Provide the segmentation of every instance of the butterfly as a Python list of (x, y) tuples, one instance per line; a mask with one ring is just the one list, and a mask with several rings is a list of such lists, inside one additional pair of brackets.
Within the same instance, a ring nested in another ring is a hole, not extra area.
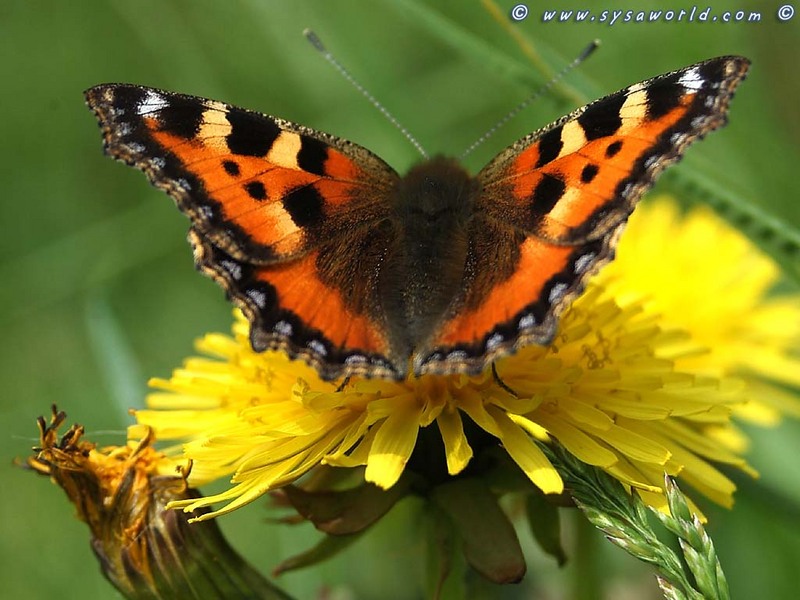
[(325, 381), (353, 375), (401, 380), (412, 374), (476, 374), (527, 344), (549, 344), (556, 332), (559, 316), (582, 291), (589, 277), (610, 261), (628, 216), (662, 169), (679, 159), (690, 143), (724, 124), (730, 99), (750, 66), (746, 57), (728, 56), (707, 60), (636, 84), (584, 106), (510, 145), (472, 177), (456, 160), (440, 156), (419, 163), (402, 176), (369, 150), (346, 140), (292, 122), (211, 100), (128, 84), (100, 84), (84, 93), (101, 125), (106, 153), (143, 171), (154, 185), (167, 192), (191, 221), (189, 236), (198, 269), (218, 282), (251, 322), (250, 339), (253, 350), (280, 349), (311, 364)]

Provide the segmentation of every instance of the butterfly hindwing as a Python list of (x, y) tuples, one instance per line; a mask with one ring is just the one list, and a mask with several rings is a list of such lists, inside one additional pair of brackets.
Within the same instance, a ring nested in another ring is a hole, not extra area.
[(394, 356), (387, 337), (385, 317), (376, 302), (377, 272), (353, 273), (353, 269), (368, 259), (379, 263), (389, 241), (369, 229), (347, 239), (346, 244), (337, 239), (297, 259), (270, 265), (258, 265), (237, 260), (214, 245), (193, 228), (189, 235), (198, 267), (227, 290), (229, 298), (241, 309), (251, 323), (250, 332), (251, 345), (257, 351), (281, 348), (293, 358), (301, 358), (316, 368), (323, 379), (332, 380), (347, 375), (367, 375), (386, 378), (399, 378), (404, 369), (407, 358)]
[(555, 244), (496, 223), (476, 219), (473, 224), (466, 270), (468, 274), (462, 295), (435, 335), (415, 358), (415, 372), (420, 373), (480, 372), (492, 362), (525, 345), (550, 343), (556, 330), (560, 308), (568, 305), (583, 291), (580, 284), (590, 268), (596, 268), (612, 259), (616, 241), (623, 228), (622, 224), (602, 238), (573, 244)]

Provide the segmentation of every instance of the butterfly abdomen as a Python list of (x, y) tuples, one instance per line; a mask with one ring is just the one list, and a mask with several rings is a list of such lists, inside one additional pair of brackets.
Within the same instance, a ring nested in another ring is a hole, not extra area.
[(410, 355), (419, 344), (429, 337), (462, 286), (468, 247), (468, 225), (471, 218), (475, 184), (473, 178), (452, 159), (438, 157), (414, 166), (399, 182), (392, 196), (393, 214), (391, 220), (395, 229), (395, 241), (389, 253), (381, 275), (381, 296), (390, 329), (395, 333), (393, 337), (406, 355)]

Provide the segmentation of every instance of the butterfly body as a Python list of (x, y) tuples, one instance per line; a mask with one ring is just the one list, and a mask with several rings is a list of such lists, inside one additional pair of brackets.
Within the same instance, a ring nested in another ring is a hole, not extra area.
[(391, 196), (393, 214), (384, 227), (393, 242), (389, 248), (379, 276), (381, 308), (386, 317), (395, 356), (408, 358), (429, 339), (463, 287), (469, 240), (469, 227), (474, 219), (473, 210), (476, 182), (453, 160), (439, 158), (419, 164), (399, 181)]
[(107, 84), (87, 90), (87, 101), (102, 123), (107, 153), (144, 171), (154, 184), (168, 192), (191, 220), (190, 238), (198, 268), (221, 285), (250, 321), (253, 349), (281, 348), (313, 365), (325, 380), (354, 375), (402, 379), (410, 373), (478, 373), (495, 360), (531, 343), (548, 343), (555, 334), (558, 317), (583, 288), (588, 277), (610, 260), (626, 219), (659, 172), (680, 157), (689, 143), (725, 123), (729, 99), (750, 64), (742, 57), (723, 57), (702, 62), (631, 86), (581, 108), (509, 146), (473, 177), (454, 160), (440, 157), (420, 163), (402, 177), (378, 157), (356, 144), (277, 118), (206, 99), (125, 84)]

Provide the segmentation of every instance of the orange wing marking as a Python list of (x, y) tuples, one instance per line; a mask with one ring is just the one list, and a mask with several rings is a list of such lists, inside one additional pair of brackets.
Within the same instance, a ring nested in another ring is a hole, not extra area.
[(365, 315), (356, 314), (347, 308), (339, 291), (324, 284), (318, 277), (315, 264), (318, 252), (313, 252), (302, 258), (287, 264), (260, 269), (255, 275), (256, 279), (266, 282), (275, 288), (280, 308), (287, 309), (296, 314), (306, 326), (319, 330), (333, 345), (346, 349), (356, 349), (369, 353), (386, 353), (388, 348), (387, 341), (373, 321)]
[(517, 268), (513, 275), (493, 289), (486, 299), (477, 309), (460, 315), (448, 323), (433, 345), (438, 346), (473, 342), (482, 338), (499, 324), (507, 323), (518, 314), (535, 299), (541, 296), (548, 281), (555, 275), (563, 271), (567, 265), (574, 248), (569, 246), (556, 246), (530, 236), (522, 244)]

